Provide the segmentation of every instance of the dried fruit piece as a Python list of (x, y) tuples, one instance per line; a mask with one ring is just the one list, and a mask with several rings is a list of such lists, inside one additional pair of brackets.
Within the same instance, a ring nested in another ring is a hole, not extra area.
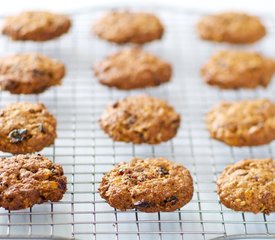
[(10, 142), (15, 143), (21, 142), (25, 140), (27, 137), (27, 129), (15, 129), (13, 130), (9, 133), (8, 138), (10, 138)]
[(39, 122), (38, 127), (40, 131), (40, 132), (45, 133), (46, 132), (44, 127), (42, 123), (40, 123)]
[(134, 203), (134, 206), (138, 208), (146, 208), (153, 207), (155, 204), (151, 202), (141, 201), (137, 201), (139, 202)]

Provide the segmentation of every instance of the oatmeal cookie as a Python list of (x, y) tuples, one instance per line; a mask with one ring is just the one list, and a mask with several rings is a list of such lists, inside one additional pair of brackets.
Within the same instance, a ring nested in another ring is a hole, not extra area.
[(122, 50), (116, 53), (109, 56), (94, 66), (94, 70), (95, 74), (98, 78), (100, 83), (106, 85), (110, 87), (115, 87), (119, 89), (133, 89), (157, 86), (170, 80), (172, 73), (172, 68), (170, 64), (149, 53), (145, 52), (140, 49), (135, 48), (133, 49), (128, 49)]
[(8, 91), (14, 94), (37, 94), (42, 92), (52, 86), (59, 85), (61, 84), (61, 81), (65, 74), (65, 69), (64, 64), (58, 61), (37, 53), (26, 53), (22, 54), (18, 54), (0, 58), (0, 86), (2, 90)]
[(148, 13), (140, 12), (118, 11), (109, 12), (95, 23), (93, 27), (93, 32), (99, 37), (108, 41), (113, 42), (119, 44), (128, 43), (143, 44), (154, 40), (161, 39), (164, 31), (164, 27), (160, 21), (155, 15)]
[(54, 141), (57, 135), (56, 132), (56, 121), (53, 115), (51, 115), (43, 104), (39, 103), (34, 103), (20, 102), (18, 103), (12, 104), (1, 110), (0, 115), (0, 150), (4, 152), (14, 153), (12, 154), (29, 153), (39, 151), (48, 146), (54, 143)]
[(219, 51), (201, 68), (201, 73), (204, 78), (206, 83), (217, 86), (221, 88), (227, 89), (250, 88), (255, 88), (259, 86), (266, 87), (270, 82), (275, 71), (275, 61), (271, 59), (254, 52), (236, 51)]
[(173, 211), (187, 204), (192, 199), (193, 191), (193, 183), (192, 178), (188, 170), (181, 165), (174, 163), (163, 158), (150, 158), (146, 159), (134, 158), (128, 163), (123, 162), (115, 166), (113, 170), (105, 174), (100, 185), (99, 190), (101, 197), (105, 199), (112, 207), (122, 210), (132, 209), (135, 208), (144, 212), (157, 212), (162, 211), (166, 212)]
[(158, 144), (169, 140), (175, 136), (180, 124), (180, 115), (170, 106), (163, 100), (158, 99), (145, 95), (139, 95), (137, 96), (131, 96), (116, 102), (105, 110), (99, 121), (101, 127), (112, 139), (116, 141), (131, 142), (137, 144), (145, 143), (152, 144)]
[(234, 12), (226, 12), (218, 14), (210, 15), (204, 17), (198, 22), (197, 26), (198, 32), (201, 38), (207, 40), (218, 42), (224, 42), (240, 44), (253, 43), (263, 38), (266, 34), (266, 30), (264, 26), (258, 17), (245, 14), (246, 13)]
[(257, 213), (261, 212), (267, 214), (271, 212), (275, 212), (275, 161), (271, 159), (250, 159), (241, 161), (227, 167), (219, 177), (217, 181), (217, 192), (220, 198), (220, 201), (227, 207), (237, 211), (241, 211)]
[(28, 208), (34, 205), (49, 201), (54, 202), (61, 200), (67, 188), (66, 189), (67, 180), (63, 173), (63, 168), (59, 165), (54, 163), (47, 158), (40, 155), (30, 155), (18, 155), (8, 158), (4, 157), (0, 158), (0, 206), (8, 210), (16, 210)]
[(20, 40), (45, 41), (53, 39), (58, 37), (69, 31), (71, 25), (71, 21), (67, 16), (41, 11), (30, 11), (26, 12), (23, 12), (15, 16), (8, 17), (5, 21), (2, 30), (2, 34), (9, 36), (13, 40)]
[(232, 146), (256, 146), (270, 143), (271, 141), (275, 139), (275, 104), (267, 99), (260, 99), (256, 100), (245, 100), (234, 102), (223, 102), (215, 106), (206, 116), (206, 124), (211, 136), (216, 139)]

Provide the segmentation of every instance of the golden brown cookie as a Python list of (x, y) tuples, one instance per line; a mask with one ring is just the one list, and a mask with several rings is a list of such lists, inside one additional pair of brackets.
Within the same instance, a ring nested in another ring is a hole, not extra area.
[(54, 202), (61, 200), (67, 188), (66, 189), (67, 180), (63, 173), (63, 168), (59, 165), (54, 163), (47, 158), (40, 155), (17, 155), (9, 158), (4, 157), (0, 158), (0, 206), (5, 208), (7, 210), (16, 210), (28, 208), (34, 205), (49, 201)]
[(37, 53), (26, 53), (22, 54), (18, 54), (0, 58), (0, 85), (1, 89), (11, 92), (13, 94), (37, 94), (42, 92), (52, 86), (59, 85), (61, 84), (61, 81), (65, 74), (65, 69), (64, 64), (58, 61)]
[(53, 39), (58, 37), (69, 31), (71, 24), (70, 19), (66, 16), (43, 11), (31, 11), (27, 12), (23, 12), (15, 16), (8, 17), (5, 21), (2, 30), (2, 34), (9, 36), (13, 40), (20, 40), (45, 41)]
[(271, 141), (275, 139), (275, 104), (267, 99), (260, 99), (256, 100), (246, 100), (234, 102), (222, 102), (215, 106), (206, 116), (206, 124), (211, 136), (211, 137), (232, 146), (256, 146), (270, 143)]
[(56, 137), (56, 121), (53, 115), (51, 115), (43, 104), (39, 103), (32, 103), (21, 102), (12, 104), (1, 110), (0, 115), (0, 151), (7, 152), (15, 154), (36, 152), (42, 150), (43, 148), (53, 144)]
[(93, 27), (93, 31), (97, 36), (110, 42), (118, 43), (119, 44), (128, 43), (143, 44), (154, 40), (161, 39), (164, 31), (164, 27), (160, 21), (155, 15), (148, 13), (140, 12), (118, 11), (109, 12), (101, 18), (95, 23)]
[(217, 181), (217, 192), (220, 198), (220, 201), (227, 207), (237, 211), (241, 211), (257, 213), (261, 212), (267, 214), (271, 212), (275, 212), (275, 161), (271, 159), (253, 159), (251, 160), (243, 160), (227, 167), (226, 168), (219, 177)]
[(275, 61), (271, 59), (254, 52), (236, 51), (224, 50), (226, 51), (220, 51), (215, 54), (211, 58), (201, 69), (201, 73), (204, 78), (206, 83), (217, 86), (221, 88), (227, 89), (248, 88), (255, 88), (259, 86), (266, 87), (270, 82), (275, 71)]
[(245, 14), (246, 13), (231, 12), (218, 13), (220, 14), (209, 15), (204, 17), (198, 22), (197, 26), (198, 32), (201, 38), (207, 40), (218, 42), (223, 42), (234, 43), (238, 44), (253, 43), (264, 37), (266, 34), (266, 30), (264, 26), (258, 17)]
[(163, 158), (150, 158), (146, 159), (134, 158), (128, 163), (123, 162), (117, 165), (109, 172), (105, 174), (100, 185), (99, 190), (101, 197), (105, 199), (112, 207), (122, 210), (132, 209), (135, 208), (144, 212), (157, 212), (161, 211), (166, 212), (174, 211), (179, 208), (185, 205), (192, 199), (193, 191), (193, 183), (192, 178), (188, 170), (181, 165), (174, 163)]
[(94, 70), (95, 74), (98, 78), (100, 83), (106, 85), (110, 87), (115, 87), (119, 89), (133, 89), (157, 86), (170, 80), (172, 73), (172, 68), (170, 64), (151, 54), (141, 50), (141, 49), (134, 48), (132, 49), (125, 49), (118, 52), (109, 56), (94, 66)]
[(101, 116), (100, 120), (99, 120), (101, 128), (115, 141), (131, 142), (137, 144), (145, 143), (150, 144), (158, 144), (169, 140), (175, 136), (180, 124), (180, 115), (169, 105), (163, 100), (158, 99), (145, 95), (140, 95), (136, 96), (131, 96), (116, 102), (107, 108)]

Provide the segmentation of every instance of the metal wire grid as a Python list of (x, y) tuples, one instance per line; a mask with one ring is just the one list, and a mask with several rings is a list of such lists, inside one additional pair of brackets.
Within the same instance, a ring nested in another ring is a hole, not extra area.
[[(53, 146), (44, 149), (41, 153), (61, 164), (68, 178), (68, 190), (61, 202), (38, 205), (26, 210), (10, 212), (0, 209), (0, 238), (36, 239), (60, 237), (74, 239), (204, 239), (235, 234), (262, 234), (270, 236), (275, 233), (275, 215), (254, 214), (234, 212), (221, 205), (215, 192), (215, 180), (225, 166), (244, 158), (259, 157), (274, 157), (274, 143), (260, 147), (246, 148), (231, 148), (211, 139), (205, 129), (203, 119), (205, 112), (214, 104), (223, 99), (230, 100), (249, 98), (268, 97), (275, 100), (274, 92), (275, 88), (274, 82), (268, 89), (229, 91), (221, 91), (204, 85), (199, 75), (199, 68), (217, 48), (233, 46), (211, 44), (198, 39), (194, 30), (194, 24), (201, 15), (182, 11), (157, 8), (147, 8), (160, 16), (166, 26), (165, 38), (161, 41), (146, 45), (146, 49), (171, 62), (174, 68), (173, 82), (158, 88), (127, 92), (109, 89), (98, 84), (91, 71), (91, 66), (108, 54), (120, 48), (92, 37), (90, 33), (90, 24), (102, 14), (102, 10), (93, 10), (73, 16), (73, 28), (71, 33), (59, 39), (47, 43), (11, 42), (4, 38), (0, 39), (1, 56), (16, 52), (37, 51), (64, 61), (67, 67), (67, 74), (63, 86), (54, 88), (38, 96), (15, 96), (3, 91), (0, 96), (1, 108), (9, 103), (19, 101), (40, 101), (46, 104), (58, 119), (58, 138)], [(97, 189), (104, 172), (110, 170), (116, 162), (127, 161), (133, 156), (147, 157), (162, 156), (183, 164), (191, 171), (194, 181), (195, 192), (192, 201), (181, 209), (171, 213), (145, 213), (134, 211), (121, 212), (112, 208), (100, 198)], [(177, 137), (170, 141), (156, 146), (126, 144), (112, 141), (100, 130), (97, 120), (108, 103), (126, 96), (140, 93), (146, 92), (154, 96), (167, 99), (181, 114), (183, 120)], [(270, 34), (257, 45), (246, 47), (256, 49), (275, 58), (274, 44), (271, 44), (275, 37), (273, 18), (265, 16), (263, 18)]]

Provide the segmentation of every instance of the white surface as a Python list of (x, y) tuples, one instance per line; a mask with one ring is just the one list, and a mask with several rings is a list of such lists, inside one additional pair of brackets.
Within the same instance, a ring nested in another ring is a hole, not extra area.
[(178, 0), (131, 0), (133, 1), (125, 0), (116, 1), (107, 0), (93, 1), (85, 0), (49, 0), (45, 1), (33, 0), (1, 0), (0, 7), (0, 14), (4, 15), (28, 9), (46, 9), (56, 11), (68, 11), (70, 12), (77, 9), (85, 8), (94, 6), (105, 5), (109, 6), (114, 4), (118, 2), (123, 4), (124, 3), (129, 4), (129, 3), (133, 6), (143, 4), (156, 5), (179, 6), (190, 9), (202, 9), (214, 11), (223, 10), (243, 10), (251, 12), (257, 12), (262, 13), (269, 12), (275, 13), (275, 9), (274, 4), (271, 0), (228, 0), (206, 0), (200, 1), (196, 0), (192, 1), (182, 0), (184, 1)]

